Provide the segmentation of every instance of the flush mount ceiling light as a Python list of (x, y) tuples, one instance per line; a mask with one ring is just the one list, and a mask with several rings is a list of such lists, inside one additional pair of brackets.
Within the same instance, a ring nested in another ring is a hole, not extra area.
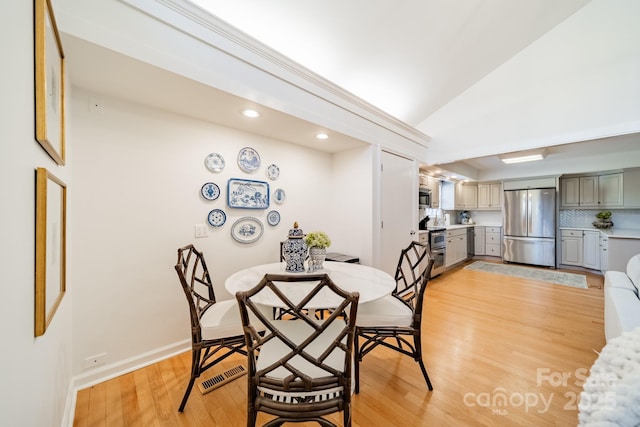
[(245, 117), (252, 118), (256, 118), (260, 116), (260, 114), (258, 111), (250, 109), (244, 109), (242, 113)]
[(498, 156), (502, 162), (506, 164), (510, 164), (526, 162), (542, 160), (546, 157), (546, 149), (539, 149), (537, 150), (533, 150), (523, 151), (500, 155)]
[(318, 133), (316, 136), (317, 139), (321, 140), (325, 140), (329, 138), (328, 134), (324, 133)]

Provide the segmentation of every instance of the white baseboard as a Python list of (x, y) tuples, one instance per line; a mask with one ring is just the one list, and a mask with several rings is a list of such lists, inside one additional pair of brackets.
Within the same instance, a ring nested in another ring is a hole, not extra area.
[(175, 343), (114, 363), (106, 365), (98, 369), (73, 377), (69, 389), (62, 426), (73, 427), (77, 396), (77, 392), (80, 390), (150, 365), (184, 352), (191, 350), (191, 340), (189, 339)]

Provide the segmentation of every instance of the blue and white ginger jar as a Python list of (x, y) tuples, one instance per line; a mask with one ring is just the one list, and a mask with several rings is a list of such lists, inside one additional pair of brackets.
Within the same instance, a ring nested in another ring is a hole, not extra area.
[(283, 245), (283, 257), (286, 263), (286, 272), (304, 272), (305, 270), (304, 263), (307, 251), (307, 245), (304, 239), (304, 234), (302, 229), (298, 228), (298, 223), (295, 221), (293, 228), (289, 230), (288, 238)]

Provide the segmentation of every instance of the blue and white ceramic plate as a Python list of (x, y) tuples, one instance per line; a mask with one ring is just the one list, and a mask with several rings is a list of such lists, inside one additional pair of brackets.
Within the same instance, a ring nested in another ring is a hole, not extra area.
[(212, 172), (220, 172), (224, 169), (225, 165), (225, 160), (220, 154), (216, 153), (210, 153), (205, 159), (205, 167)]
[(231, 229), (231, 236), (237, 241), (241, 243), (251, 243), (259, 240), (263, 233), (263, 225), (259, 219), (252, 217), (241, 217), (233, 225)]
[(280, 223), (280, 215), (278, 211), (274, 210), (271, 210), (267, 215), (267, 221), (269, 225), (274, 226)]
[(201, 194), (205, 199), (210, 200), (216, 200), (220, 195), (220, 190), (217, 184), (211, 182), (207, 182), (202, 186), (201, 190)]
[(265, 209), (269, 207), (270, 200), (269, 191), (269, 186), (268, 182), (262, 181), (248, 180), (232, 178), (228, 180), (227, 189), (227, 203), (230, 208)]
[(208, 222), (211, 226), (215, 227), (219, 227), (223, 225), (226, 221), (226, 216), (225, 212), (219, 209), (214, 209), (209, 212), (208, 217)]
[(268, 178), (272, 180), (276, 180), (279, 176), (280, 172), (280, 170), (278, 166), (274, 164), (272, 164), (268, 166), (266, 170)]
[(242, 171), (247, 173), (251, 173), (255, 171), (259, 168), (261, 163), (259, 155), (255, 149), (248, 147), (244, 147), (246, 148), (241, 149), (238, 155), (238, 165)]
[(285, 201), (286, 195), (283, 189), (277, 189), (274, 193), (274, 201), (279, 204), (281, 204)]

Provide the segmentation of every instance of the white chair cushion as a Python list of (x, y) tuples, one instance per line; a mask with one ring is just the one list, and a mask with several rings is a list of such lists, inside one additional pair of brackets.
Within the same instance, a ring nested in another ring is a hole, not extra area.
[[(315, 357), (320, 356), (342, 332), (344, 325), (339, 319), (329, 325), (327, 329), (306, 347), (305, 351)], [(292, 350), (279, 339), (275, 338), (264, 344), (260, 352), (257, 363), (257, 370), (261, 370), (282, 358)], [(273, 322), (274, 326), (284, 335), (296, 344), (301, 343), (313, 332), (313, 328), (301, 320), (282, 320)], [(324, 377), (331, 374), (320, 367), (316, 366), (299, 356), (295, 356), (288, 362), (293, 366), (313, 378)], [(344, 352), (337, 348), (322, 362), (339, 371), (344, 371)], [(280, 367), (267, 374), (269, 377), (282, 379), (292, 374), (286, 368)], [(342, 338), (344, 343), (346, 338)]]
[[(243, 330), (239, 306), (237, 300), (226, 300), (222, 301), (217, 301), (215, 304), (205, 311), (200, 320), (202, 332), (202, 338), (208, 340), (243, 335)], [(264, 326), (250, 312), (250, 320), (257, 330), (264, 330)], [(271, 307), (265, 307), (262, 311), (267, 315), (272, 316), (270, 313)]]
[(389, 295), (373, 301), (359, 304), (356, 321), (356, 326), (361, 327), (384, 326), (409, 327), (412, 325), (413, 313), (411, 309), (395, 297)]

